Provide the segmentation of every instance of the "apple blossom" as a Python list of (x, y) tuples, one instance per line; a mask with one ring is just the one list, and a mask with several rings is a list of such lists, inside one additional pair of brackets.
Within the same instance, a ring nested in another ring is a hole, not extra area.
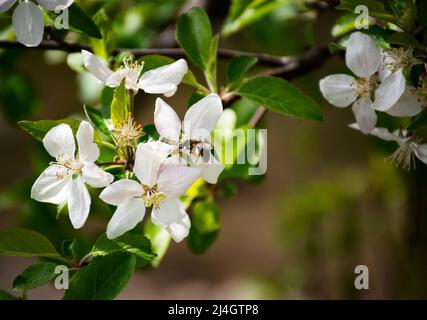
[[(44, 23), (42, 13), (38, 5), (30, 1), (26, 0), (19, 3), (13, 12), (12, 21), (18, 41), (28, 47), (34, 47), (39, 45), (43, 38), (44, 30)], [(37, 0), (37, 3), (44, 9), (50, 11), (64, 10), (70, 6), (75, 0)], [(0, 0), (0, 14), (9, 10), (18, 0)]]
[[(332, 104), (338, 107), (346, 107), (353, 103), (352, 109), (362, 132), (366, 134), (373, 130), (377, 121), (377, 116), (374, 110), (383, 111), (387, 111), (398, 101), (405, 89), (405, 80), (401, 68), (387, 77), (379, 84), (377, 73), (381, 60), (380, 50), (376, 45), (374, 40), (368, 36), (360, 32), (355, 32), (349, 38), (346, 53), (346, 63), (348, 67), (358, 78), (344, 74), (330, 75), (320, 81), (320, 89), (324, 97)], [(376, 99), (373, 103), (373, 95)]]
[(174, 146), (181, 159), (193, 166), (202, 170), (202, 178), (209, 183), (215, 184), (219, 176), (224, 169), (224, 165), (219, 162), (211, 152), (210, 136), (223, 112), (223, 108), (221, 100), (219, 96), (215, 94), (211, 94), (192, 105), (187, 111), (182, 124), (173, 108), (160, 98), (156, 99), (156, 104), (154, 116), (154, 120), (156, 128), (163, 140)]
[(97, 145), (93, 142), (94, 136), (94, 128), (87, 122), (82, 120), (76, 135), (78, 146), (78, 157), (74, 156), (76, 147), (72, 130), (68, 124), (61, 124), (51, 129), (46, 135), (43, 140), (43, 144), (48, 153), (56, 159), (40, 176), (35, 182), (31, 191), (31, 197), (37, 201), (57, 204), (68, 203), (69, 215), (72, 224), (75, 229), (81, 228), (86, 222), (89, 212), (91, 203), (91, 199), (85, 183), (95, 188), (100, 188), (108, 185), (115, 179), (112, 175), (99, 168), (95, 163), (99, 156), (100, 151)]
[(125, 79), (125, 83), (126, 89), (136, 92), (140, 89), (147, 93), (158, 94), (162, 94), (167, 97), (174, 95), (180, 82), (188, 71), (187, 62), (183, 59), (178, 60), (173, 63), (148, 71), (142, 74), (143, 68), (143, 64), (136, 62), (130, 62), (130, 60), (126, 59), (122, 68), (114, 72), (105, 65), (100, 58), (83, 49), (82, 53), (85, 67), (100, 81), (109, 87), (115, 88), (119, 86), (121, 82)]
[(142, 144), (138, 144), (133, 171), (139, 182), (129, 179), (123, 179), (113, 183), (102, 191), (100, 198), (105, 202), (111, 205), (118, 206), (107, 227), (107, 235), (108, 239), (114, 239), (131, 230), (144, 218), (146, 208), (152, 207), (151, 217), (154, 224), (165, 228), (176, 242), (179, 242), (188, 235), (190, 227), (190, 221), (183, 205), (178, 198), (200, 177), (200, 170), (179, 164), (176, 156), (169, 157), (172, 147), (164, 142), (155, 141)]
[[(407, 130), (398, 130), (392, 133), (388, 129), (384, 128), (375, 128), (369, 133), (372, 135), (382, 139), (386, 141), (392, 141), (396, 142), (399, 146), (397, 150), (389, 157), (397, 166), (401, 164), (404, 169), (410, 169), (415, 167), (415, 157), (427, 165), (427, 143), (420, 143), (415, 137), (409, 136)], [(351, 124), (350, 127), (357, 130), (361, 130), (357, 124)]]

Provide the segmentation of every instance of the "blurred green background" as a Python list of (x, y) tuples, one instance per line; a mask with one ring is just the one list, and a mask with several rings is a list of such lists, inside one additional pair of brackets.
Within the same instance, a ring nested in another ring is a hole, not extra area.
[[(415, 172), (406, 173), (384, 160), (390, 152), (390, 147), (346, 127), (354, 120), (351, 110), (338, 109), (328, 105), (320, 96), (318, 82), (323, 76), (345, 70), (343, 59), (337, 56), (315, 71), (293, 82), (322, 106), (325, 121), (321, 123), (292, 119), (269, 113), (261, 127), (268, 127), (268, 169), (266, 179), (261, 183), (238, 182), (238, 193), (233, 199), (220, 200), (221, 216), (221, 231), (218, 239), (208, 252), (200, 256), (190, 253), (185, 244), (173, 244), (159, 267), (137, 272), (119, 299), (240, 299), (253, 298), (268, 299), (427, 298), (426, 168), (420, 164)], [(0, 142), (1, 158), (0, 229), (20, 226), (39, 231), (59, 246), (64, 239), (76, 237), (84, 247), (104, 231), (111, 212), (100, 201), (94, 201), (90, 218), (82, 231), (73, 231), (66, 215), (57, 220), (56, 206), (38, 203), (29, 199), (29, 191), (35, 178), (47, 165), (49, 158), (41, 145), (17, 127), (16, 121), (23, 119), (59, 119), (82, 112), (82, 103), (95, 105), (99, 97), (100, 88), (88, 73), (78, 74), (69, 68), (63, 53), (17, 50), (3, 50), (0, 55)], [(267, 53), (284, 56), (300, 54), (309, 48), (331, 40), (330, 29), (342, 13), (332, 10), (301, 9), (301, 1), (277, 1), (275, 7), (234, 34), (222, 38), (220, 47)], [(171, 0), (158, 1), (121, 1), (122, 10), (107, 13), (116, 17), (113, 27), (118, 47), (174, 47), (174, 23), (179, 14), (194, 5), (205, 6), (217, 32), (224, 25), (230, 2), (225, 0), (197, 1)], [(13, 279), (31, 263), (29, 259), (0, 257), (0, 288), (9, 290)], [(140, 94), (136, 101), (137, 118), (144, 123), (153, 123), (154, 96)], [(367, 265), (370, 272), (370, 290), (354, 289), (354, 268), (361, 264)], [(182, 84), (176, 95), (168, 101), (183, 115), (192, 89)], [(29, 298), (60, 298), (62, 293), (48, 286), (29, 292)], [(220, 76), (225, 79), (225, 61), (220, 61)], [(0, 22), (4, 27), (8, 23), (5, 17)], [(114, 9), (117, 1), (109, 1)]]

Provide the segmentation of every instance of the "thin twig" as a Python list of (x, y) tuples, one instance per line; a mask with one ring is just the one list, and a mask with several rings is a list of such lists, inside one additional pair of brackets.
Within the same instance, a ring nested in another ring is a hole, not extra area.
[[(287, 63), (279, 67), (268, 70), (261, 75), (268, 76), (274, 76), (284, 78), (287, 80), (291, 80), (296, 78), (322, 66), (332, 55), (327, 46), (321, 46), (310, 49), (305, 53), (301, 56), (296, 58), (288, 59)], [(230, 106), (240, 98), (237, 94), (228, 94), (223, 100), (224, 107), (226, 108)]]
[(249, 121), (248, 123), (248, 127), (252, 129), (256, 127), (256, 126), (267, 113), (268, 111), (269, 110), (262, 106), (257, 108), (252, 117)]
[[(307, 73), (323, 65), (326, 60), (332, 56), (327, 46), (320, 46), (309, 50), (301, 56), (294, 58), (273, 56), (268, 54), (260, 53), (246, 52), (229, 49), (218, 49), (218, 56), (221, 58), (231, 58), (244, 55), (256, 57), (262, 65), (275, 67), (262, 74), (264, 75), (280, 77), (290, 80)], [(184, 51), (179, 48), (162, 48), (140, 49), (130, 49), (118, 48), (111, 54), (116, 55), (124, 51), (129, 51), (136, 57), (152, 54), (156, 54), (177, 57), (185, 57)], [(91, 51), (90, 46), (83, 44), (60, 42), (52, 40), (43, 41), (39, 46), (29, 49), (44, 50), (59, 50), (71, 53), (83, 50)], [(269, 110), (263, 107), (259, 107), (254, 114), (250, 121), (249, 125), (253, 127), (264, 117)], [(0, 48), (26, 48), (17, 41), (10, 41), (0, 40)], [(227, 96), (223, 101), (224, 107), (228, 107), (241, 97), (232, 94)]]
[[(69, 53), (80, 52), (83, 50), (92, 51), (91, 47), (85, 44), (75, 43), (61, 42), (53, 40), (46, 40), (41, 42), (39, 46), (28, 48), (16, 41), (0, 40), (0, 48), (24, 48), (36, 50), (53, 50), (64, 51)], [(221, 58), (227, 59), (243, 55), (255, 57), (259, 60), (260, 63), (266, 66), (276, 67), (285, 65), (289, 59), (288, 57), (280, 57), (262, 53), (247, 52), (230, 49), (220, 49), (218, 51), (218, 56)], [(137, 58), (145, 55), (156, 54), (179, 58), (186, 56), (184, 52), (181, 48), (158, 48), (142, 49), (118, 48), (112, 52), (113, 56), (125, 51), (130, 52)]]

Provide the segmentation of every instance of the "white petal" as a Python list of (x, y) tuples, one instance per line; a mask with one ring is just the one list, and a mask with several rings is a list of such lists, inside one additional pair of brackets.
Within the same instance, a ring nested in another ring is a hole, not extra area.
[[(384, 128), (375, 128), (369, 133), (372, 135), (387, 141), (396, 141), (396, 142), (400, 140), (400, 137), (389, 131), (388, 129)], [(350, 128), (361, 131), (359, 125), (356, 123), (349, 125)]]
[(94, 142), (94, 130), (92, 126), (89, 122), (85, 121), (81, 121), (79, 128), (76, 135), (78, 145), (79, 155), (79, 160), (86, 163), (91, 163), (96, 161), (100, 155), (100, 151), (98, 146)]
[(210, 153), (208, 155), (209, 158), (207, 159), (203, 156), (202, 158), (201, 156), (194, 158), (193, 156), (193, 161), (191, 166), (197, 168), (201, 170), (201, 176), (203, 180), (211, 184), (217, 184), (218, 178), (222, 172), (224, 170), (225, 166), (215, 158), (215, 156)]
[(114, 180), (114, 176), (111, 174), (103, 170), (93, 163), (87, 163), (89, 164), (85, 164), (82, 170), (82, 176), (85, 182), (94, 188), (99, 188), (106, 187), (111, 184)]
[(133, 198), (140, 197), (144, 191), (141, 185), (137, 182), (133, 180), (127, 179), (123, 179), (115, 182), (110, 185), (103, 190), (100, 195), (100, 199), (109, 204), (117, 206), (121, 205), (127, 202)]
[(0, 13), (6, 12), (8, 10), (15, 4), (17, 0), (0, 0)]
[(405, 91), (400, 98), (393, 107), (386, 111), (389, 114), (396, 117), (412, 117), (418, 114), (422, 111), (423, 107), (423, 102), (417, 95), (413, 93), (415, 88), (411, 86), (407, 86)]
[(189, 167), (181, 164), (177, 164), (163, 163), (160, 169), (160, 172), (158, 180), (158, 190), (164, 193), (169, 198), (176, 198), (184, 194), (188, 189), (201, 175), (201, 170), (199, 169)]
[(108, 224), (107, 229), (107, 237), (110, 239), (114, 239), (121, 236), (126, 232), (132, 230), (137, 224), (143, 220), (145, 213), (145, 204), (143, 200), (137, 198), (133, 198), (118, 207), (115, 212)]
[(401, 69), (400, 69), (386, 77), (376, 90), (375, 95), (374, 109), (381, 111), (386, 111), (392, 107), (399, 99), (405, 90), (406, 81), (404, 77)]
[(346, 50), (346, 63), (349, 69), (355, 74), (360, 77), (368, 78), (376, 72), (379, 67), (381, 60), (381, 56), (380, 49), (376, 45), (375, 41), (370, 37), (360, 32), (355, 32), (349, 37), (348, 44)]
[(32, 2), (25, 1), (20, 3), (15, 9), (13, 13), (12, 20), (16, 35), (18, 41), (28, 47), (34, 47), (38, 46), (41, 42), (43, 38), (44, 30), (44, 24), (42, 15), (40, 9), (37, 5)]
[(364, 99), (359, 99), (354, 103), (352, 108), (361, 131), (365, 134), (369, 134), (375, 127), (377, 120), (377, 116), (375, 112), (372, 107), (372, 103), (369, 98)]
[(121, 68), (113, 73), (106, 81), (106, 85), (113, 88), (118, 87), (125, 78), (125, 85), (126, 89), (130, 90), (134, 90), (137, 91), (138, 89), (137, 83), (138, 81), (139, 74), (134, 71), (130, 69), (125, 68)]
[(137, 148), (134, 167), (134, 172), (137, 177), (141, 183), (147, 186), (152, 187), (157, 183), (158, 175), (161, 163), (165, 160), (170, 153), (175, 147), (159, 141), (152, 141), (154, 142), (143, 143), (139, 144)]
[(53, 157), (65, 156), (71, 159), (74, 159), (75, 153), (75, 142), (73, 134), (71, 127), (67, 124), (60, 124), (60, 125), (53, 127), (46, 135), (43, 140), (43, 144), (48, 153)]
[(174, 241), (179, 242), (188, 236), (191, 225), (190, 219), (185, 211), (184, 207), (181, 202), (177, 199), (172, 199), (174, 200), (167, 201), (161, 204), (160, 208), (156, 209), (156, 208), (153, 209), (151, 217), (154, 224), (165, 228), (170, 234), (174, 240)]
[(163, 94), (168, 97), (174, 95), (177, 89), (177, 85), (182, 81), (182, 79), (188, 71), (188, 67), (186, 62), (183, 58), (174, 63), (151, 70), (144, 73), (141, 77), (138, 84), (141, 89), (148, 93), (157, 94)]
[[(64, 203), (67, 199), (69, 193), (70, 181), (66, 174), (66, 168), (62, 166), (52, 165), (47, 168), (39, 177), (35, 182), (31, 190), (31, 198), (36, 200), (40, 202), (45, 202), (49, 203), (58, 204)], [(64, 178), (59, 178), (63, 173)]]
[(388, 51), (381, 49), (380, 48), (381, 54), (381, 62), (378, 71), (378, 77), (380, 81), (382, 81), (392, 73), (392, 71), (389, 65), (395, 63), (395, 59), (390, 55)]
[(88, 217), (90, 209), (91, 201), (90, 195), (81, 177), (72, 180), (68, 201), (69, 218), (74, 228), (77, 229), (81, 228), (85, 223)]
[(89, 52), (85, 50), (82, 50), (84, 65), (95, 77), (103, 83), (105, 84), (107, 80), (113, 73), (98, 57)]
[(75, 1), (73, 0), (37, 0), (37, 1), (45, 10), (58, 12), (67, 8)]
[(422, 144), (420, 145), (416, 144), (413, 150), (418, 159), (424, 163), (427, 164), (427, 144)]
[(219, 96), (215, 94), (210, 94), (196, 103), (190, 107), (186, 113), (184, 120), (184, 132), (187, 137), (191, 137), (204, 139), (209, 137), (211, 132), (215, 127), (217, 123), (223, 112), (223, 108), (221, 100)]
[(157, 130), (160, 136), (171, 140), (175, 142), (179, 142), (181, 131), (181, 122), (176, 113), (169, 105), (160, 98), (157, 98), (156, 103), (154, 115), (154, 122)]
[(342, 74), (337, 74), (335, 75), (331, 75), (326, 77), (319, 82), (321, 92), (326, 100), (330, 103), (336, 106), (341, 107), (346, 107), (355, 101), (357, 97), (356, 93), (355, 88), (357, 88), (357, 84), (354, 77), (348, 75)]

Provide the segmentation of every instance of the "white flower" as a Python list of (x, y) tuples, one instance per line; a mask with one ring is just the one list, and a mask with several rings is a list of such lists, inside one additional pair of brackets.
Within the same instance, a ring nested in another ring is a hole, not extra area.
[(100, 188), (108, 185), (115, 179), (112, 175), (102, 170), (94, 163), (99, 156), (100, 152), (98, 146), (93, 142), (94, 136), (94, 131), (92, 126), (86, 121), (82, 121), (80, 125), (76, 136), (78, 145), (78, 157), (75, 156), (76, 147), (72, 130), (68, 124), (61, 124), (51, 129), (46, 135), (43, 140), (44, 147), (52, 157), (56, 159), (40, 176), (33, 185), (31, 192), (31, 198), (41, 202), (45, 202), (57, 204), (67, 203), (71, 222), (75, 229), (81, 228), (86, 221), (90, 210), (91, 199), (85, 184), (86, 183), (95, 188)]
[(83, 49), (82, 53), (85, 67), (99, 80), (107, 86), (114, 88), (119, 86), (125, 78), (126, 89), (137, 91), (141, 89), (148, 93), (155, 94), (162, 94), (168, 97), (174, 95), (177, 89), (178, 84), (182, 81), (182, 79), (188, 71), (188, 67), (186, 62), (183, 58), (175, 62), (146, 72), (141, 75), (143, 68), (143, 64), (136, 63), (132, 63), (128, 60), (124, 60), (124, 66), (118, 70), (114, 72), (107, 67), (98, 57)]
[[(407, 131), (403, 130), (398, 130), (392, 133), (388, 129), (384, 128), (374, 128), (370, 134), (377, 137), (387, 141), (393, 141), (397, 143), (400, 147), (389, 157), (397, 166), (401, 164), (404, 169), (410, 169), (415, 167), (415, 157), (427, 165), (427, 143), (421, 144), (416, 140), (412, 137), (408, 135)], [(357, 124), (351, 124), (350, 127), (357, 130), (361, 130)]]
[[(13, 12), (12, 21), (15, 31), (17, 39), (19, 42), (29, 47), (34, 47), (39, 45), (43, 38), (44, 30), (44, 25), (42, 13), (38, 5), (30, 1), (27, 0), (20, 2)], [(38, 4), (44, 9), (50, 11), (54, 11), (63, 10), (69, 7), (75, 0), (37, 0)], [(0, 0), (0, 14), (9, 10), (18, 0)]]
[(178, 151), (181, 159), (186, 161), (192, 166), (202, 170), (202, 178), (209, 183), (215, 184), (224, 167), (211, 153), (210, 136), (223, 112), (223, 108), (221, 100), (219, 96), (215, 94), (210, 94), (190, 107), (186, 113), (182, 125), (179, 118), (173, 109), (159, 97), (156, 101), (154, 117), (154, 122), (157, 130), (162, 138), (175, 147), (175, 151)]
[[(355, 32), (349, 38), (346, 53), (346, 63), (348, 67), (358, 78), (343, 74), (331, 75), (325, 78), (320, 81), (320, 89), (324, 97), (332, 104), (338, 107), (346, 107), (353, 103), (352, 109), (362, 132), (368, 133), (374, 129), (377, 121), (377, 116), (374, 110), (383, 111), (387, 111), (398, 101), (405, 89), (405, 80), (401, 68), (387, 77), (378, 85), (378, 79), (375, 74), (380, 66), (381, 56), (380, 50), (376, 45), (374, 40), (368, 36), (360, 32)], [(375, 95), (375, 104), (372, 100), (373, 95)]]
[(139, 181), (127, 179), (120, 180), (105, 188), (100, 195), (101, 199), (111, 205), (118, 206), (107, 227), (107, 238), (112, 239), (117, 238), (126, 232), (133, 229), (144, 217), (146, 208), (152, 206), (152, 219), (153, 223), (166, 229), (175, 241), (179, 242), (188, 235), (190, 227), (190, 220), (182, 204), (178, 198), (200, 177), (200, 170), (177, 164), (176, 157), (167, 158), (171, 150), (171, 146), (159, 141), (154, 141), (143, 144), (139, 144), (136, 153), (134, 172)]

